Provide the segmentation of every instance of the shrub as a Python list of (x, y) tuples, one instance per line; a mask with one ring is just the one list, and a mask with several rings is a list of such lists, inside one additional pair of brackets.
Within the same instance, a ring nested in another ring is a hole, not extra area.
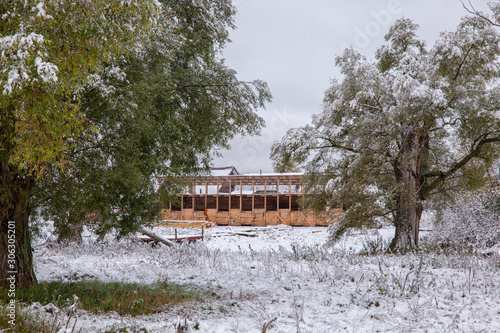
[(454, 204), (444, 210), (439, 218), (433, 231), (424, 242), (428, 245), (436, 245), (442, 248), (467, 248), (472, 247), (483, 250), (494, 246), (500, 244), (500, 195), (495, 191), (483, 191), (481, 192), (462, 196), (456, 200)]

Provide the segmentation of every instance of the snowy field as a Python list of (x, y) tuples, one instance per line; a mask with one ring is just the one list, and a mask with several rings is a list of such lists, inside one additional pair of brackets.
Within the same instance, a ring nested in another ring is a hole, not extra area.
[[(220, 299), (168, 309), (159, 314), (134, 317), (121, 317), (115, 313), (94, 315), (79, 309), (75, 332), (109, 332), (126, 326), (129, 332), (177, 332), (174, 325), (180, 320), (189, 324), (188, 332), (262, 332), (265, 324), (272, 322), (267, 329), (268, 333), (316, 332), (500, 332), (500, 260), (497, 255), (490, 257), (463, 255), (412, 254), (403, 256), (393, 255), (358, 255), (361, 250), (368, 247), (377, 239), (388, 240), (394, 232), (391, 228), (351, 232), (334, 247), (324, 247), (327, 237), (327, 228), (294, 228), (280, 226), (264, 228), (220, 227), (206, 229), (204, 242), (176, 245), (173, 249), (162, 245), (155, 247), (128, 238), (119, 242), (109, 239), (97, 246), (89, 235), (81, 245), (49, 246), (39, 243), (35, 248), (35, 269), (39, 281), (87, 279), (94, 278), (105, 281), (121, 281), (147, 283), (165, 280), (208, 287), (220, 295)], [(167, 228), (155, 228), (154, 232), (167, 237), (175, 232)], [(199, 229), (179, 230), (179, 236), (187, 234), (201, 234)], [(44, 311), (44, 307), (34, 305), (35, 311)], [(250, 231), (250, 235), (237, 235), (246, 231)]]

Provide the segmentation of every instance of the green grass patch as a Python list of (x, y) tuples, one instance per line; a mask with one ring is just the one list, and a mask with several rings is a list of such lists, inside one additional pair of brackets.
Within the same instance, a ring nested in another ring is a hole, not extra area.
[[(38, 302), (44, 305), (52, 303), (62, 309), (74, 303), (74, 294), (78, 297), (82, 309), (95, 313), (115, 311), (121, 315), (133, 315), (148, 314), (160, 312), (166, 307), (184, 303), (190, 301), (201, 301), (218, 297), (214, 292), (189, 285), (184, 285), (165, 282), (161, 282), (149, 285), (145, 285), (134, 283), (106, 282), (96, 281), (79, 281), (75, 282), (41, 282), (29, 288), (16, 290), (16, 297), (18, 301), (27, 303)], [(8, 302), (7, 292), (0, 289), (0, 302)]]

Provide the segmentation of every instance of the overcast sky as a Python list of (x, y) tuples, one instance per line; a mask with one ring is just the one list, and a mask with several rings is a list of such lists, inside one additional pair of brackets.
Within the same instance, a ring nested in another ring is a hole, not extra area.
[[(234, 166), (241, 172), (273, 172), (269, 156), (272, 143), (281, 139), (287, 129), (302, 126), (310, 122), (312, 114), (321, 112), (323, 95), (332, 78), (341, 78), (338, 70), (334, 65), (335, 56), (350, 45), (359, 50), (367, 57), (372, 58), (375, 51), (384, 41), (384, 36), (393, 22), (402, 16), (413, 19), (420, 26), (419, 35), (431, 47), (442, 31), (453, 31), (466, 13), (459, 0), (267, 0), (234, 0), (238, 12), (235, 18), (237, 28), (229, 34), (232, 41), (223, 53), (227, 64), (238, 72), (238, 77), (242, 80), (262, 79), (267, 82), (273, 95), (273, 101), (258, 113), (267, 121), (260, 137), (239, 137), (232, 141), (232, 150), (222, 151), (223, 157), (215, 160), (214, 166)], [(487, 0), (471, 0), (475, 7), (485, 10)]]

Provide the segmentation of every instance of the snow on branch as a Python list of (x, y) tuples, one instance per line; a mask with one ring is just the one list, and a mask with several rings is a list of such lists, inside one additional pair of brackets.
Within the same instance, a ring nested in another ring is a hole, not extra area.
[(58, 79), (57, 77), (58, 67), (51, 63), (43, 60), (47, 55), (44, 49), (44, 36), (34, 33), (27, 34), (23, 33), (17, 33), (17, 34), (6, 36), (0, 38), (0, 61), (6, 66), (0, 72), (0, 84), (3, 89), (2, 93), (5, 95), (11, 94), (17, 90), (20, 90), (25, 84), (29, 84), (40, 80), (46, 83), (55, 83)]

